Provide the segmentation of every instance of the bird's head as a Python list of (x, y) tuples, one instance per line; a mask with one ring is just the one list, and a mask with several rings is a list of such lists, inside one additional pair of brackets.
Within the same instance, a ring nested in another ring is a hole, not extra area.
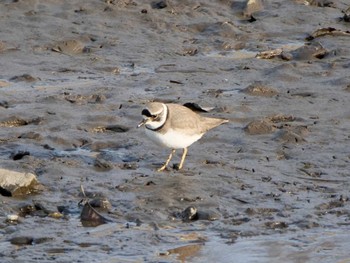
[(168, 112), (167, 106), (163, 103), (155, 102), (151, 102), (153, 103), (148, 103), (141, 113), (143, 117), (143, 120), (138, 124), (138, 128), (144, 125), (148, 129), (154, 130), (164, 125), (165, 122), (167, 117), (167, 110)]

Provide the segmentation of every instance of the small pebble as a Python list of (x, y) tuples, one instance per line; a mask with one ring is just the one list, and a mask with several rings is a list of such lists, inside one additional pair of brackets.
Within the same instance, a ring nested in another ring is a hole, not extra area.
[(9, 222), (11, 222), (18, 221), (19, 217), (18, 215), (14, 214), (10, 214), (6, 216), (8, 217), (5, 219)]

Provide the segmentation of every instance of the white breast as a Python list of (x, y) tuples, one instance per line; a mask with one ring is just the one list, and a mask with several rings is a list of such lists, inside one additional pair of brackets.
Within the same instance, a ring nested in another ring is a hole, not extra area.
[(167, 132), (164, 134), (147, 129), (145, 129), (147, 135), (150, 139), (156, 143), (169, 148), (174, 149), (178, 149), (185, 148), (189, 146), (196, 141), (200, 139), (203, 135), (204, 134), (187, 135), (171, 129)]

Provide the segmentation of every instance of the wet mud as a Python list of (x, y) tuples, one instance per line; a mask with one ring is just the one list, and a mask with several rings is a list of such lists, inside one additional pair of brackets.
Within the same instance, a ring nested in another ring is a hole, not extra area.
[[(17, 197), (0, 196), (0, 262), (237, 262), (348, 262), (350, 211), (350, 107), (350, 42), (348, 16), (349, 10), (348, 1), (115, 1), (7, 1), (0, 2), (0, 168), (35, 174), (42, 187), (39, 193)], [(191, 146), (182, 171), (175, 170), (181, 153), (177, 152), (167, 170), (161, 173), (156, 172), (170, 152), (151, 143), (137, 126), (141, 118), (141, 110), (147, 101), (162, 101), (190, 105), (201, 114), (229, 119), (229, 123), (207, 133), (202, 139)]]

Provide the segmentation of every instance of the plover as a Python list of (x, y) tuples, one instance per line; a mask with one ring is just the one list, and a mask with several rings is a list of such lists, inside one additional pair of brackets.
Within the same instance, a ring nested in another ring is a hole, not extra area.
[(178, 169), (182, 168), (186, 157), (189, 146), (198, 140), (209, 130), (229, 121), (228, 120), (219, 118), (212, 118), (201, 116), (190, 109), (184, 106), (176, 104), (168, 104), (157, 102), (152, 102), (147, 104), (145, 108), (142, 111), (143, 120), (139, 123), (138, 127), (145, 125), (146, 134), (156, 143), (162, 146), (167, 147), (172, 149), (170, 154), (163, 166), (158, 169), (158, 171), (163, 171), (167, 166), (176, 150), (177, 149), (183, 149), (182, 157)]

